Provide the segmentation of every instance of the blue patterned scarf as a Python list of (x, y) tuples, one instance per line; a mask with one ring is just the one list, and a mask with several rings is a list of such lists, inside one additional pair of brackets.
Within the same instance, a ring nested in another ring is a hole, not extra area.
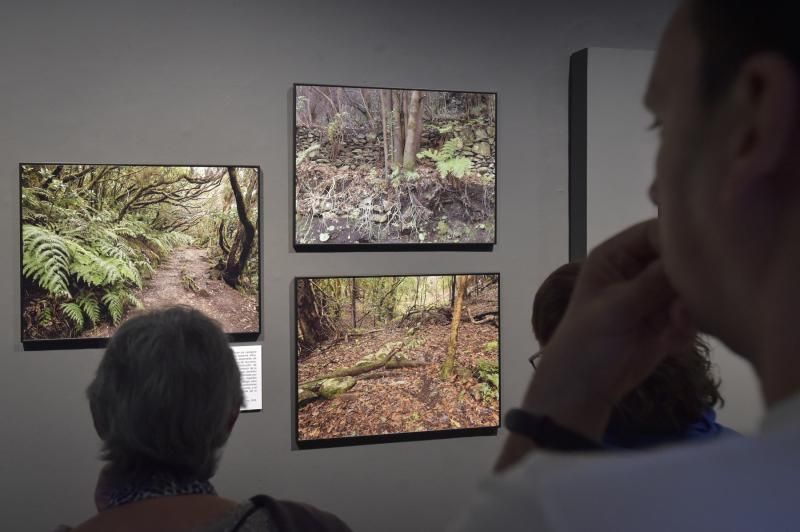
[(131, 503), (164, 496), (187, 495), (216, 495), (216, 491), (208, 480), (183, 480), (167, 473), (155, 473), (142, 480), (133, 481), (114, 475), (107, 466), (100, 473), (95, 493), (95, 501), (98, 511), (103, 511)]

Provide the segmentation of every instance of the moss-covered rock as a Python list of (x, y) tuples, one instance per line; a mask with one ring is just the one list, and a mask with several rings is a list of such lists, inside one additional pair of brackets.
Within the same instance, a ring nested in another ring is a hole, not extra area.
[(303, 388), (298, 388), (298, 404), (302, 406), (318, 398), (318, 394), (310, 390)]

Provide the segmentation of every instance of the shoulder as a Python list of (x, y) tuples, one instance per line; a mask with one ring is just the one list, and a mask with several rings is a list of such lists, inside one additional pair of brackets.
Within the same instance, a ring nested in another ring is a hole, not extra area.
[(335, 515), (307, 504), (292, 501), (269, 499), (268, 506), (278, 524), (288, 530), (318, 530), (326, 532), (350, 532), (350, 528), (340, 519)]
[[(704, 529), (743, 530), (744, 523), (736, 513), (737, 509), (747, 509), (763, 516), (777, 508), (800, 517), (800, 510), (790, 496), (795, 492), (796, 476), (792, 471), (800, 464), (800, 454), (795, 451), (800, 441), (800, 434), (775, 438), (724, 438), (650, 451), (587, 455), (536, 453), (507, 473), (487, 479), (475, 496), (469, 510), (455, 526), (454, 530), (478, 530), (496, 527), (511, 531), (537, 529), (536, 523), (543, 530), (589, 530), (607, 527), (613, 522), (615, 530), (639, 530), (662, 531)], [(769, 479), (772, 489), (766, 494), (759, 479)]]

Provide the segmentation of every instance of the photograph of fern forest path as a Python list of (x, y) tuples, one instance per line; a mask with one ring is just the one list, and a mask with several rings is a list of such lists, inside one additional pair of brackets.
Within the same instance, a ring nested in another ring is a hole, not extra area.
[(500, 321), (498, 300), (499, 278), (497, 274), (321, 278), (301, 278), (296, 280), (297, 356), (297, 425), (299, 443), (358, 437), (416, 434), (435, 431), (447, 431), (497, 427), (499, 423), (499, 341)]
[(496, 94), (486, 93), (387, 89), (309, 85), (295, 85), (295, 244), (300, 246), (374, 244), (450, 245), (455, 244), (490, 245), (495, 242), (496, 144)]
[(181, 303), (198, 309), (220, 322), (227, 333), (259, 333), (259, 169), (254, 167), (209, 167), (55, 164), (21, 164), (22, 308), (22, 341), (89, 338), (108, 338), (126, 317), (136, 311)]

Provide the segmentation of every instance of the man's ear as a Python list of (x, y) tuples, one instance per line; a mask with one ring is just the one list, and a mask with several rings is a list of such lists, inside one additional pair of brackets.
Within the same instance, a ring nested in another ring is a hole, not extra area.
[(751, 193), (753, 188), (764, 184), (763, 180), (773, 179), (779, 169), (797, 148), (798, 118), (800, 90), (800, 80), (796, 69), (782, 55), (771, 52), (762, 52), (749, 57), (742, 66), (731, 91), (728, 109), (731, 114), (725, 122), (732, 125), (728, 155), (730, 163), (729, 170), (728, 193), (734, 196)]

